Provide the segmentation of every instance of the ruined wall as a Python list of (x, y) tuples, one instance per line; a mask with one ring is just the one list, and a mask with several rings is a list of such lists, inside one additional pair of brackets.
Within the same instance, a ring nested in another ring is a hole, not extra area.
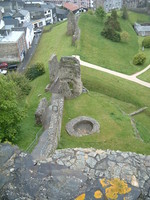
[[(76, 58), (72, 57), (62, 57), (60, 61), (60, 63), (56, 63), (56, 56), (52, 56), (49, 62), (50, 74), (50, 79), (53, 80), (54, 80), (51, 85), (50, 91), (53, 93), (61, 94), (67, 99), (75, 98), (75, 97), (79, 96), (82, 92), (82, 85), (80, 68), (80, 64), (78, 60)], [(60, 67), (56, 68), (57, 74), (53, 71), (55, 71), (55, 65)]]
[(45, 130), (39, 139), (39, 141), (38, 143), (32, 152), (32, 154), (33, 158), (37, 160), (41, 160), (45, 159), (53, 153), (56, 149), (58, 145), (59, 139), (60, 141), (61, 127), (62, 118), (63, 114), (64, 98), (62, 95), (58, 94), (52, 94), (50, 106), (48, 106), (44, 113), (44, 120), (43, 125)]

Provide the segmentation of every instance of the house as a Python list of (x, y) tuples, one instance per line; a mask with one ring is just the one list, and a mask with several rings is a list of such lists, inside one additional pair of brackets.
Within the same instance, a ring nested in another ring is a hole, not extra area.
[(67, 16), (69, 12), (68, 10), (63, 9), (56, 7), (56, 11), (57, 21), (61, 21), (67, 19)]
[(0, 62), (6, 61), (7, 62), (21, 62), (24, 58), (25, 54), (27, 51), (27, 49), (25, 37), (25, 33), (22, 31), (14, 31), (0, 30)]
[(45, 3), (43, 0), (26, 0), (25, 3), (26, 4), (40, 4), (41, 5)]
[(75, 15), (79, 10), (79, 6), (75, 4), (69, 2), (65, 2), (63, 5), (63, 9), (64, 8), (70, 12), (73, 12)]
[(22, 10), (17, 10), (13, 15), (12, 17), (15, 19), (18, 19), (19, 23), (22, 24), (25, 22), (30, 22), (30, 15), (29, 11), (21, 9)]
[(106, 13), (107, 13), (115, 9), (118, 10), (120, 10), (122, 7), (123, 1), (121, 0), (110, 0), (112, 1), (108, 0), (105, 0), (104, 3), (104, 9)]
[(1, 29), (5, 26), (2, 15), (2, 12), (0, 10), (0, 29)]
[(134, 28), (137, 34), (141, 36), (150, 36), (150, 23), (142, 23), (144, 24), (135, 23), (134, 26)]
[(4, 22), (5, 26), (4, 29), (9, 30), (13, 29), (11, 28), (19, 27), (19, 21), (17, 19), (9, 18), (11, 19), (7, 18), (4, 18)]
[(42, 27), (50, 23), (53, 24), (53, 18), (52, 9), (47, 5), (31, 4), (25, 4), (25, 5), (24, 9), (28, 10), (30, 12), (31, 22), (32, 23), (34, 28)]
[(17, 27), (10, 29), (13, 31), (23, 31), (25, 34), (25, 36), (27, 48), (28, 50), (31, 46), (34, 38), (34, 31), (33, 26), (31, 22), (26, 22), (21, 26), (23, 27)]

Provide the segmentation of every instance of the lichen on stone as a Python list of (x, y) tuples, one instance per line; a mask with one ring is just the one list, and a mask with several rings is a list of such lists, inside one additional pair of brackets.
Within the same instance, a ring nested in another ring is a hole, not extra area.
[(100, 190), (96, 190), (98, 191), (95, 191), (94, 196), (97, 200), (98, 199), (102, 197), (102, 192)]
[(85, 193), (82, 194), (75, 199), (76, 200), (84, 200), (85, 198)]

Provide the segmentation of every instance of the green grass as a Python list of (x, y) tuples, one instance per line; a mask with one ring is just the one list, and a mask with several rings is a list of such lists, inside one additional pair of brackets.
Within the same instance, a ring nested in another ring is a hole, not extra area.
[[(133, 65), (132, 61), (135, 54), (136, 54), (141, 50), (139, 46), (138, 38), (131, 24), (132, 21), (139, 18), (138, 17), (137, 13), (130, 12), (129, 16), (131, 21), (123, 20), (120, 16), (119, 21), (121, 25), (122, 31), (126, 31), (129, 33), (130, 37), (129, 42), (127, 43), (120, 42), (120, 43), (113, 42), (109, 40), (104, 38), (100, 33), (102, 31), (103, 27), (103, 23), (98, 22), (95, 16), (94, 15), (84, 14), (80, 17), (79, 24), (79, 26), (81, 30), (81, 37), (79, 46), (78, 51), (77, 53), (82, 57), (80, 58), (86, 61), (109, 69), (127, 74), (132, 74), (143, 69), (148, 64), (148, 60), (147, 58), (147, 62), (145, 62), (143, 66), (137, 66)], [(143, 20), (149, 18), (145, 15), (141, 15)]]
[[(73, 100), (69, 100), (65, 101), (64, 113), (63, 118), (61, 138), (59, 145), (59, 148), (86, 147), (91, 147), (105, 149), (110, 149), (126, 151), (133, 151), (139, 153), (150, 154), (150, 131), (146, 131), (150, 128), (149, 122), (150, 118), (150, 107), (143, 113), (135, 117), (137, 124), (141, 137), (145, 141), (143, 142), (135, 138), (134, 134), (128, 114), (144, 106), (150, 106), (149, 97), (150, 99), (149, 89), (143, 87), (136, 84), (110, 75), (102, 72), (98, 72), (94, 70), (88, 68), (82, 67), (82, 80), (85, 87), (90, 90), (89, 94), (84, 94), (77, 98)], [(73, 118), (82, 115), (90, 116), (94, 118), (99, 122), (101, 126), (101, 130), (100, 134), (89, 135), (85, 137), (79, 138), (72, 137), (67, 134), (65, 130), (65, 126), (68, 121)]]
[(150, 83), (150, 69), (148, 70), (139, 76), (137, 77), (142, 80)]
[[(148, 130), (150, 130), (149, 124), (150, 116), (150, 101), (149, 103), (150, 96), (149, 89), (128, 81), (116, 77), (111, 75), (83, 67), (81, 69), (83, 85), (91, 92), (88, 94), (84, 94), (73, 100), (69, 100), (65, 101), (63, 121), (61, 138), (59, 148), (76, 147), (92, 147), (104, 149), (118, 149), (124, 151), (134, 151), (138, 153), (150, 154), (150, 144), (149, 140), (150, 136)], [(26, 105), (27, 115), (22, 124), (21, 125), (21, 133), (17, 138), (16, 144), (22, 149), (25, 150), (31, 143), (34, 140), (36, 133), (42, 128), (35, 125), (34, 115), (41, 98), (46, 97), (49, 101), (51, 95), (44, 92), (45, 87), (49, 82), (48, 61), (52, 53), (56, 53), (59, 60), (61, 56), (76, 54), (78, 52), (86, 55), (87, 48), (89, 48), (94, 58), (95, 52), (94, 50), (96, 46), (95, 38), (93, 38), (93, 43), (95, 47), (92, 46), (90, 42), (88, 44), (88, 35), (87, 30), (95, 27), (94, 16), (92, 16), (91, 25), (92, 26), (86, 27), (85, 32), (82, 31), (80, 44), (77, 48), (71, 46), (71, 38), (66, 36), (66, 23), (63, 23), (55, 27), (49, 32), (44, 33), (41, 38), (39, 44), (30, 64), (32, 64), (40, 61), (45, 64), (46, 74), (38, 78), (31, 82), (32, 90), (30, 94), (26, 99)], [(80, 115), (87, 115), (94, 118), (100, 122), (101, 128), (100, 134), (96, 134), (80, 138), (71, 137), (66, 133), (65, 128), (66, 123), (71, 119)], [(129, 113), (144, 106), (149, 106), (146, 111), (135, 118), (141, 136), (144, 141), (143, 143), (135, 138), (128, 115), (123, 113)], [(112, 45), (116, 45), (109, 42), (105, 51), (106, 52), (113, 53), (113, 49), (110, 51)], [(82, 42), (85, 44), (83, 40), (83, 32), (85, 35), (86, 45), (81, 47)], [(106, 44), (102, 39), (101, 37), (101, 43)], [(117, 54), (116, 60), (121, 55)], [(87, 15), (87, 21), (90, 20)], [(96, 29), (98, 33), (99, 27)], [(100, 44), (98, 40), (96, 44)], [(39, 93), (42, 96), (38, 97)], [(139, 48), (138, 44), (136, 48)], [(85, 17), (86, 15), (81, 16)], [(136, 44), (137, 40), (134, 45)]]
[[(71, 46), (71, 38), (66, 36), (66, 27), (67, 23), (65, 22), (55, 27), (49, 32), (44, 33), (41, 38), (35, 53), (29, 65), (30, 65), (37, 62), (43, 62), (45, 66), (46, 72), (46, 73), (38, 78), (31, 82), (32, 88), (31, 92), (30, 93), (27, 97), (25, 101), (26, 105), (26, 111), (27, 113), (25, 118), (21, 124), (21, 131), (20, 135), (18, 135), (16, 139), (16, 143), (21, 149), (26, 150), (27, 148), (32, 142), (35, 138), (36, 135), (41, 128), (41, 127), (36, 125), (34, 115), (39, 103), (41, 98), (46, 97), (49, 102), (50, 100), (51, 93), (45, 93), (45, 89), (46, 85), (50, 82), (49, 75), (48, 65), (48, 61), (50, 57), (53, 53), (57, 53), (58, 59), (62, 56), (72, 55), (74, 51), (74, 47)], [(37, 95), (41, 94), (39, 97)]]

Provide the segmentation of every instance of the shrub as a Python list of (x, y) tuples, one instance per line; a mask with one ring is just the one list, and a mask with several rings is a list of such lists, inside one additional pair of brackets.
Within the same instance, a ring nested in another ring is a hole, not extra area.
[(142, 65), (145, 61), (146, 60), (146, 56), (142, 53), (139, 53), (135, 55), (133, 59), (133, 64), (136, 65)]
[(34, 64), (27, 68), (27, 70), (25, 74), (25, 75), (29, 80), (33, 80), (39, 76), (45, 73), (45, 71), (44, 64), (42, 63), (37, 63), (35, 64)]
[(124, 31), (122, 33), (121, 31), (120, 38), (121, 36), (121, 41), (124, 42), (128, 42), (129, 38), (129, 36), (128, 32)]
[(101, 33), (101, 35), (108, 39), (109, 39), (115, 42), (120, 42), (121, 38), (119, 33), (115, 32), (114, 29), (113, 29), (109, 27), (108, 28), (104, 28), (104, 29)]
[(94, 14), (93, 10), (89, 9), (88, 12), (88, 14), (93, 15)]
[(146, 48), (150, 48), (150, 36), (147, 36), (147, 38), (146, 36), (142, 42), (142, 46), (144, 46)]
[(29, 81), (25, 76), (25, 75), (22, 74), (17, 72), (13, 72), (8, 74), (8, 79), (11, 80), (16, 83), (16, 84), (18, 88), (18, 96), (20, 97), (26, 95), (28, 95), (31, 89), (31, 87)]

